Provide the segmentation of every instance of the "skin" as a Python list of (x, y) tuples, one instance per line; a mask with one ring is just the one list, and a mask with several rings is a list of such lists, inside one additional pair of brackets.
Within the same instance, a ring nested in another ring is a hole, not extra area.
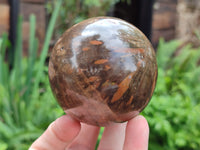
[[(65, 115), (52, 122), (49, 126), (45, 132), (32, 144), (29, 150), (87, 150), (94, 150), (98, 136), (100, 128), (96, 126), (86, 125), (88, 124), (83, 124), (73, 119), (69, 115)], [(99, 145), (98, 150), (148, 150), (149, 127), (146, 119), (143, 116), (139, 115), (132, 119), (127, 122), (123, 123), (117, 123), (111, 126), (106, 127), (103, 134)]]

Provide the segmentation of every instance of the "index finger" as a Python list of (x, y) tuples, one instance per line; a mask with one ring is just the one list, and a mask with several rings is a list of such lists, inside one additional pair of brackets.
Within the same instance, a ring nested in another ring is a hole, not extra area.
[(129, 121), (128, 121), (126, 129), (126, 133), (124, 145), (124, 149), (122, 150), (148, 150), (148, 146), (149, 132), (149, 128), (147, 120), (143, 117), (144, 116), (139, 115)]

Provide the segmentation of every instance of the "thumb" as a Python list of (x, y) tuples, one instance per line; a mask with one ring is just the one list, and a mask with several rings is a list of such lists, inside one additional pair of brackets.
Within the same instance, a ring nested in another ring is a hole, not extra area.
[(46, 131), (33, 143), (29, 149), (30, 150), (44, 150), (46, 149), (51, 150), (55, 150), (55, 149), (59, 150), (63, 149), (69, 145), (72, 140), (77, 136), (80, 130), (80, 123), (77, 121), (76, 121), (69, 116), (68, 115), (64, 115), (56, 120), (50, 124)]

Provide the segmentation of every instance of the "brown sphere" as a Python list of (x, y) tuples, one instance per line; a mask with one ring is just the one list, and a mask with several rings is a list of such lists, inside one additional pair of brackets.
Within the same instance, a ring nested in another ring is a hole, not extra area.
[(49, 64), (49, 78), (52, 90), (58, 102), (67, 114), (80, 121), (89, 124), (100, 126), (105, 126), (113, 122), (123, 122), (132, 118), (141, 112), (148, 103), (153, 93), (155, 87), (157, 76), (157, 64), (154, 49), (144, 34), (132, 25), (120, 19), (109, 17), (95, 17), (97, 18), (92, 18), (75, 25), (66, 31), (60, 38), (55, 45), (52, 52)]

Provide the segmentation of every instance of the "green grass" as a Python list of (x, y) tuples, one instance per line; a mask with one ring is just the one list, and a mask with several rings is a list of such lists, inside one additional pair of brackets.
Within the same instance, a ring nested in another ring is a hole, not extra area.
[(9, 46), (8, 37), (5, 33), (0, 40), (0, 98), (0, 150), (9, 149), (16, 149), (18, 150), (27, 149), (30, 145), (37, 137), (41, 135), (44, 129), (56, 118), (62, 114), (62, 112), (59, 108), (55, 101), (50, 88), (47, 73), (48, 68), (44, 65), (46, 60), (49, 47), (50, 40), (52, 36), (53, 30), (58, 14), (58, 12), (62, 2), (63, 1), (59, 0), (56, 5), (54, 13), (53, 13), (47, 30), (44, 45), (40, 57), (36, 58), (37, 54), (38, 46), (38, 41), (35, 35), (36, 17), (33, 15), (30, 16), (30, 26), (29, 49), (29, 57), (22, 57), (22, 24), (23, 18), (20, 16), (18, 20), (17, 29), (16, 45), (14, 48), (14, 64), (10, 70), (10, 64), (5, 60), (6, 48)]
[(150, 140), (149, 149), (152, 150), (156, 149), (157, 150), (199, 150), (200, 146), (200, 134), (199, 130), (200, 122), (199, 115), (200, 117), (200, 85), (199, 87), (200, 79), (200, 68), (199, 64), (200, 52), (200, 48), (194, 49), (189, 45), (185, 46), (180, 50), (179, 54), (174, 56), (175, 52), (181, 43), (175, 40), (167, 43), (161, 40), (158, 48), (157, 54), (158, 66), (158, 78), (157, 85), (155, 90), (154, 95), (150, 103), (147, 107), (142, 114), (146, 117), (149, 123), (150, 127)]

